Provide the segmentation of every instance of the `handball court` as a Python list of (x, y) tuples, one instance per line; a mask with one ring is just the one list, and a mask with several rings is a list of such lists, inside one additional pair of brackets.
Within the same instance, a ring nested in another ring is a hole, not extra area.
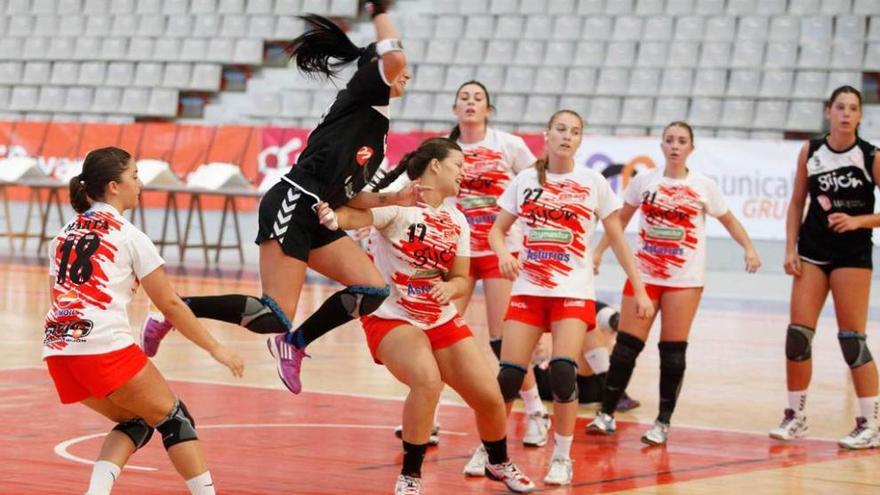
[[(618, 435), (611, 437), (585, 436), (584, 427), (594, 415), (595, 406), (582, 406), (573, 449), (574, 485), (554, 489), (541, 484), (552, 449), (525, 449), (521, 446), (522, 416), (516, 412), (510, 419), (511, 458), (538, 484), (538, 492), (557, 493), (765, 494), (880, 493), (880, 451), (847, 452), (837, 449), (836, 439), (852, 430), (856, 408), (846, 368), (836, 342), (833, 315), (824, 313), (814, 344), (814, 377), (807, 410), (811, 431), (807, 439), (785, 444), (770, 440), (765, 433), (779, 422), (786, 401), (782, 344), (787, 317), (786, 295), (766, 296), (757, 290), (742, 297), (714, 296), (711, 282), (692, 331), (685, 382), (667, 447), (647, 448), (638, 440), (656, 415), (658, 367), (655, 330), (639, 362), (629, 392), (644, 403), (641, 408), (618, 416)], [(383, 368), (372, 363), (359, 325), (349, 323), (309, 348), (313, 358), (304, 362), (304, 393), (294, 397), (280, 383), (261, 337), (228, 325), (206, 322), (219, 338), (241, 353), (246, 362), (245, 378), (237, 380), (202, 351), (174, 332), (164, 342), (154, 361), (195, 416), (218, 493), (390, 493), (402, 459), (400, 443), (391, 432), (399, 420), (405, 389)], [(0, 494), (42, 494), (83, 493), (88, 483), (90, 466), (111, 423), (81, 405), (61, 406), (40, 358), (41, 329), (48, 298), (46, 269), (41, 265), (10, 261), (0, 265), (0, 305), (5, 337), (0, 359)], [(449, 389), (443, 395), (441, 446), (429, 450), (424, 469), (427, 494), (507, 493), (503, 485), (482, 479), (466, 479), (460, 472), (478, 442), (471, 413)], [(121, 494), (185, 493), (185, 488), (156, 440), (133, 456), (113, 492)], [(260, 293), (257, 278), (250, 273), (192, 272), (175, 274), (172, 281), (181, 295), (229, 292)], [(305, 316), (335, 289), (316, 278), (304, 288), (299, 310)], [(481, 298), (477, 297), (466, 316), (480, 339), (486, 339)], [(616, 303), (619, 273), (600, 276), (599, 297)], [(148, 302), (141, 291), (129, 311), (138, 327), (145, 315)], [(877, 315), (872, 311), (868, 340), (875, 356), (880, 354), (876, 340)], [(777, 292), (779, 281), (766, 274), (749, 282)], [(714, 292), (727, 294), (732, 280), (722, 277)]]

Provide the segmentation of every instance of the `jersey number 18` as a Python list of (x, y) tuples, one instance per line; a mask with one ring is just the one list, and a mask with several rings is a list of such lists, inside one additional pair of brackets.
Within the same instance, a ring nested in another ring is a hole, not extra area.
[[(92, 275), (93, 271), (93, 266), (91, 260), (91, 256), (96, 252), (100, 245), (101, 239), (96, 233), (88, 233), (78, 238), (76, 235), (69, 235), (60, 248), (62, 255), (57, 274), (57, 283), (61, 284), (65, 283), (68, 277), (74, 284), (82, 284), (88, 282)], [(69, 265), (71, 252), (75, 252), (76, 256), (72, 264)]]

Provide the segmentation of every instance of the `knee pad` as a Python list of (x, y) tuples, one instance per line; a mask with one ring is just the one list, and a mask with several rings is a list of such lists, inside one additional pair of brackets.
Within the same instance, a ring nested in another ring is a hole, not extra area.
[(845, 330), (841, 330), (838, 334), (839, 343), (845, 360), (851, 369), (857, 368), (874, 360), (866, 343), (866, 334)]
[(369, 315), (380, 307), (382, 303), (390, 294), (390, 287), (386, 285), (382, 287), (360, 286), (350, 286), (340, 292), (342, 304), (348, 314), (354, 318)]
[(500, 360), (501, 351), (502, 345), (502, 338), (497, 339), (491, 340), (490, 339), (489, 344), (496, 358)]
[(242, 313), (241, 325), (256, 333), (265, 334), (285, 333), (289, 331), (291, 327), (291, 323), (278, 304), (269, 296), (264, 295), (259, 299), (248, 297), (243, 315)]
[(153, 434), (154, 428), (150, 426), (140, 418), (135, 418), (125, 422), (118, 423), (113, 429), (115, 431), (119, 431), (125, 434), (131, 439), (134, 444), (136, 449), (140, 449), (149, 442)]
[(688, 343), (684, 341), (674, 341), (670, 342), (659, 342), (658, 346), (660, 358), (660, 368), (670, 371), (678, 371), (683, 372), (686, 368), (686, 351)]
[(617, 331), (619, 325), (620, 313), (616, 309), (601, 302), (597, 301), (596, 304), (596, 322), (598, 328), (608, 331)]
[(505, 402), (511, 402), (517, 398), (526, 374), (527, 370), (519, 365), (502, 361), (500, 367), (498, 378), (499, 385)]
[(633, 336), (624, 332), (618, 332), (615, 346), (610, 357), (610, 361), (612, 365), (621, 365), (629, 368), (634, 367), (637, 357), (644, 348), (645, 343)]
[(577, 374), (577, 365), (576, 361), (562, 357), (558, 357), (550, 360), (549, 367), (551, 388), (554, 401), (560, 403), (567, 403), (572, 402), (578, 399)]
[(162, 436), (163, 444), (166, 450), (177, 444), (198, 439), (195, 429), (195, 421), (188, 411), (184, 403), (177, 398), (174, 406), (166, 418), (156, 425), (155, 429), (159, 431)]
[(815, 333), (814, 329), (800, 325), (790, 324), (787, 329), (785, 348), (786, 358), (792, 361), (799, 362), (811, 359), (811, 343)]

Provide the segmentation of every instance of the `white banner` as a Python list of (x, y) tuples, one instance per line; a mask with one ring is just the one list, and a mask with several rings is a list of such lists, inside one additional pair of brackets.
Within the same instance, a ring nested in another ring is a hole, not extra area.
[[(785, 240), (785, 216), (791, 193), (798, 154), (803, 141), (763, 141), (705, 138), (696, 137), (695, 150), (688, 160), (689, 168), (702, 172), (717, 182), (731, 210), (742, 223), (753, 239)], [(583, 164), (603, 173), (620, 195), (634, 171), (664, 166), (659, 137), (637, 138), (585, 136), (576, 158), (577, 163)], [(717, 220), (707, 219), (707, 235), (714, 237), (729, 237), (726, 231)], [(627, 228), (627, 232), (635, 232), (638, 221), (635, 217)]]

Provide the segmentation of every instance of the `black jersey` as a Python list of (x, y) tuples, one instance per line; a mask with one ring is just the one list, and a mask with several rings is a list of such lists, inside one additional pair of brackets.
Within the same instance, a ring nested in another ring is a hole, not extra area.
[(799, 242), (818, 250), (841, 255), (870, 248), (872, 231), (868, 229), (860, 229), (844, 233), (836, 233), (828, 227), (828, 215), (839, 212), (854, 216), (874, 213), (874, 178), (872, 172), (875, 149), (873, 145), (859, 138), (853, 146), (845, 150), (833, 150), (829, 145), (826, 138), (810, 140), (808, 157), (806, 163), (810, 202), (806, 217), (800, 229)]
[(384, 158), (389, 127), (388, 108), (391, 88), (385, 81), (381, 65), (377, 59), (360, 67), (343, 90), (339, 91), (334, 102), (319, 124), (309, 135), (306, 146), (288, 177), (299, 185), (318, 195), (333, 208), (344, 205), (374, 180), (374, 176)]

